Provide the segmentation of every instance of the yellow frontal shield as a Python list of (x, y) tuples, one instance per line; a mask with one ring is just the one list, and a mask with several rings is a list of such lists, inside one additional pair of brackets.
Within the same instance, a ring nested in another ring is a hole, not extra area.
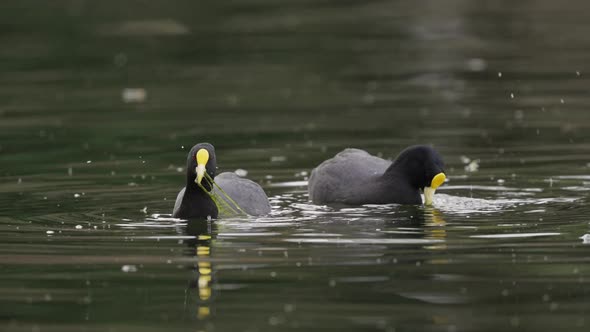
[(209, 159), (209, 152), (205, 149), (200, 149), (196, 154), (195, 159), (196, 157), (197, 166), (195, 172), (196, 172), (196, 176), (195, 183), (200, 184), (203, 178), (206, 171), (206, 165)]

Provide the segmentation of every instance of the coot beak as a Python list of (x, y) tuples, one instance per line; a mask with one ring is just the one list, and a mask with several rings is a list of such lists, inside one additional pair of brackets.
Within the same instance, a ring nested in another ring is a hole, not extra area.
[(436, 190), (446, 179), (446, 178), (445, 174), (441, 172), (434, 176), (429, 187), (425, 187), (424, 190), (425, 205), (432, 205), (433, 201), (434, 194)]

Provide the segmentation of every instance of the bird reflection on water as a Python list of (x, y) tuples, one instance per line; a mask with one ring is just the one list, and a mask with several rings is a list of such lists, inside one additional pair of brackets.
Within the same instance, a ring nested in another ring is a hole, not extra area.
[[(203, 320), (209, 317), (212, 313), (213, 287), (213, 275), (214, 269), (211, 261), (212, 235), (216, 228), (215, 224), (211, 222), (201, 221), (196, 222), (188, 222), (184, 232), (188, 235), (195, 237), (184, 242), (189, 248), (184, 252), (188, 256), (196, 258), (196, 263), (188, 266), (193, 272), (186, 291), (185, 300), (185, 311), (191, 312), (188, 317), (193, 317), (194, 313), (193, 309), (196, 301), (197, 308), (196, 313), (197, 319)], [(193, 300), (192, 295), (196, 291), (197, 295), (197, 299)]]

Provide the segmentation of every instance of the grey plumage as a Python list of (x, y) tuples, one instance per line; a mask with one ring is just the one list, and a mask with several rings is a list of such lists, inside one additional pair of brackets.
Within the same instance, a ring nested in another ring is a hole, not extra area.
[[(265, 215), (271, 212), (271, 207), (267, 197), (260, 185), (248, 179), (242, 178), (231, 172), (224, 172), (215, 177), (214, 181), (218, 184), (221, 189), (234, 200), (243, 211), (250, 215), (255, 216)], [(215, 186), (214, 190), (218, 197), (225, 197)], [(235, 207), (233, 203), (231, 207)], [(231, 204), (227, 199), (226, 201)]]
[(176, 215), (181, 205), (184, 195), (186, 188), (187, 187), (183, 187), (178, 194), (174, 206), (172, 215)]
[(323, 162), (312, 171), (309, 181), (309, 195), (311, 200), (315, 203), (322, 204), (328, 202), (340, 202), (348, 204), (364, 204), (363, 198), (373, 196), (372, 189), (369, 184), (377, 177), (382, 175), (392, 162), (371, 155), (367, 152), (359, 149), (350, 148), (342, 151), (332, 158)]

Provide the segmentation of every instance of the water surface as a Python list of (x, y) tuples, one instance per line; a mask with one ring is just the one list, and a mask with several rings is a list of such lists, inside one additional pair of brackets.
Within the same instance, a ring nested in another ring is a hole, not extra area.
[[(548, 1), (502, 2), (484, 5), (470, 1), (424, 2), (410, 6), (385, 2), (248, 1), (216, 3), (152, 2), (25, 1), (1, 5), (0, 61), (0, 329), (8, 331), (289, 331), (498, 331), (587, 331), (589, 322), (590, 230), (587, 202), (590, 188), (588, 62), (590, 55), (586, 2), (574, 1), (567, 6)], [(305, 184), (311, 168), (344, 148), (357, 147), (390, 159), (406, 146), (418, 143), (433, 144), (446, 159), (449, 181), (437, 192), (434, 208), (403, 206), (326, 207), (309, 204)], [(184, 159), (192, 144), (206, 140), (216, 146), (220, 171), (247, 170), (247, 177), (261, 183), (271, 198), (272, 214), (262, 218), (226, 218), (210, 223), (189, 223), (169, 217), (177, 191), (183, 186)]]

